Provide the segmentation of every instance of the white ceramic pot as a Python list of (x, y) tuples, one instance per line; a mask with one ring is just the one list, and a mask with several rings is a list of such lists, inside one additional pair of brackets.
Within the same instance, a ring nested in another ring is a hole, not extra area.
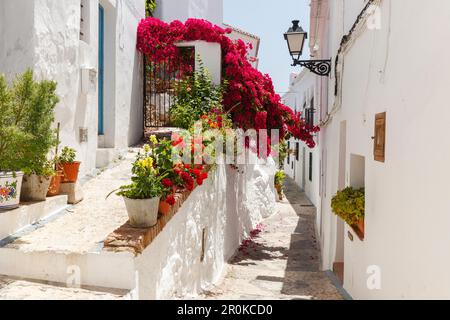
[(138, 228), (146, 228), (154, 226), (157, 222), (158, 216), (158, 212), (160, 197), (157, 197), (149, 199), (131, 199), (123, 197), (127, 210), (130, 221), (130, 226)]
[(51, 177), (38, 176), (38, 175), (33, 174), (31, 175), (25, 175), (23, 178), (22, 188), (21, 195), (21, 201), (45, 201), (46, 197), (51, 181)]
[(0, 210), (7, 210), (16, 208), (19, 206), (21, 189), (23, 176), (23, 172), (0, 172)]

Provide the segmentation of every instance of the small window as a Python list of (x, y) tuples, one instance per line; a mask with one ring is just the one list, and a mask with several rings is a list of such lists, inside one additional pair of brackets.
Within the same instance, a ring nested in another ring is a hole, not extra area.
[(385, 150), (386, 116), (386, 112), (382, 113), (380, 113), (375, 115), (375, 123), (374, 146), (374, 160), (377, 161), (381, 162), (385, 162)]
[(313, 177), (313, 153), (310, 152), (309, 155), (309, 181), (311, 181), (312, 183)]
[(299, 161), (299, 142), (296, 142), (296, 150), (295, 148), (296, 156), (296, 160)]

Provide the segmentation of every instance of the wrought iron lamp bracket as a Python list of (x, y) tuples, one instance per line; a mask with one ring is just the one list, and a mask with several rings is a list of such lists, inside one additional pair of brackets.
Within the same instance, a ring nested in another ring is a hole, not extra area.
[(294, 62), (291, 66), (296, 66), (298, 65), (304, 67), (308, 69), (312, 72), (320, 76), (329, 76), (329, 75), (331, 71), (331, 60), (294, 60)]

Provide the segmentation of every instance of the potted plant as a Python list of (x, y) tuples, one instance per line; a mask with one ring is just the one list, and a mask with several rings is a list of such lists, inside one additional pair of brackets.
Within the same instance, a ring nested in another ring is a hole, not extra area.
[(337, 192), (335, 196), (331, 199), (331, 206), (334, 213), (340, 217), (349, 225), (356, 230), (359, 236), (364, 235), (365, 228), (364, 227), (365, 205), (365, 192), (364, 188), (354, 189), (356, 188), (349, 187)]
[(275, 174), (274, 184), (277, 191), (278, 196), (280, 201), (283, 200), (283, 187), (286, 175), (285, 175), (284, 171), (280, 170), (278, 170)]
[(56, 173), (52, 166), (51, 162), (46, 160), (44, 163), (35, 165), (31, 168), (25, 168), (22, 187), (21, 200), (26, 201), (45, 201), (50, 185), (52, 178)]
[(53, 159), (54, 164), (53, 165), (55, 170), (55, 174), (52, 176), (49, 188), (47, 194), (48, 197), (59, 195), (60, 191), (61, 182), (63, 177), (63, 172), (60, 167), (58, 155), (59, 140), (60, 124), (59, 122), (57, 125), (57, 142), (55, 148), (55, 155)]
[(12, 101), (12, 95), (5, 79), (3, 75), (0, 75), (0, 210), (12, 209), (19, 206), (20, 194), (23, 174), (20, 170), (20, 164), (17, 160), (22, 151), (22, 145), (27, 136), (15, 126), (14, 116), (14, 111)]
[(160, 199), (164, 192), (164, 187), (161, 182), (166, 176), (160, 175), (154, 163), (154, 159), (151, 155), (149, 146), (147, 144), (139, 153), (132, 167), (132, 180), (131, 184), (122, 186), (116, 194), (122, 196), (124, 200), (130, 220), (128, 221), (132, 227), (145, 228), (153, 226), (157, 223), (158, 211)]
[[(14, 199), (17, 203), (19, 186), (21, 191), (19, 199), (32, 200), (44, 200), (53, 170), (48, 166), (47, 155), (51, 148), (56, 143), (55, 132), (52, 128), (54, 117), (54, 109), (59, 100), (56, 94), (56, 82), (50, 81), (33, 81), (33, 71), (29, 70), (16, 78), (11, 88), (6, 89), (6, 81), (2, 77), (0, 104), (0, 150), (4, 160), (0, 160), (1, 172), (13, 172), (12, 177), (22, 177), (16, 171), (20, 169), (29, 176), (24, 176), (22, 185), (9, 181), (8, 185), (11, 190), (11, 183), (17, 188)], [(6, 173), (7, 177), (11, 178), (11, 173)], [(44, 197), (40, 196), (43, 189)]]
[(79, 169), (81, 162), (75, 161), (76, 153), (75, 149), (66, 146), (62, 150), (61, 155), (58, 159), (62, 173), (63, 171), (62, 183), (74, 183), (78, 180)]

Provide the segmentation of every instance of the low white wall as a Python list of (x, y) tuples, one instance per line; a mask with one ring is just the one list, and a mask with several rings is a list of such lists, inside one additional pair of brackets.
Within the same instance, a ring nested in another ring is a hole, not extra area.
[[(275, 192), (273, 186), (274, 164), (272, 160), (268, 165), (245, 165), (237, 171), (226, 165), (220, 165), (210, 173), (210, 177), (205, 181), (203, 186), (197, 187), (160, 234), (135, 262), (138, 273), (138, 293), (139, 299), (164, 299), (185, 296), (195, 296), (203, 289), (218, 281), (223, 273), (227, 260), (231, 258), (243, 239), (249, 236), (249, 232), (254, 229), (261, 220), (275, 211)], [(201, 261), (202, 241), (202, 234), (205, 227), (207, 231), (206, 236), (204, 262)]]

